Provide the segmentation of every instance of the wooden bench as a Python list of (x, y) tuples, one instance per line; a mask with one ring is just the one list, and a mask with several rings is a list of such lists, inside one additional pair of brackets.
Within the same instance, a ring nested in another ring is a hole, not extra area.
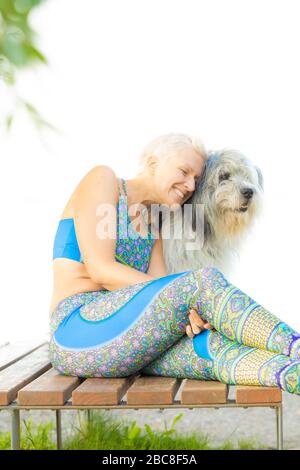
[[(20, 449), (20, 410), (48, 409), (56, 411), (56, 424), (57, 448), (62, 450), (62, 438), (61, 415), (62, 410), (86, 409), (130, 409), (153, 408), (159, 409), (172, 408), (203, 408), (270, 407), (276, 409), (276, 423), (277, 449), (283, 449), (282, 408), (282, 393), (280, 387), (246, 386), (234, 386), (235, 392), (235, 399), (228, 399), (228, 392), (229, 386), (217, 381), (205, 381), (164, 377), (152, 377), (139, 374), (124, 378), (91, 378), (87, 379), (63, 375), (52, 368), (49, 358), (47, 341), (20, 342), (13, 344), (6, 344), (0, 347), (0, 410), (8, 410), (11, 414), (11, 449)], [(181, 397), (175, 400), (176, 394)]]

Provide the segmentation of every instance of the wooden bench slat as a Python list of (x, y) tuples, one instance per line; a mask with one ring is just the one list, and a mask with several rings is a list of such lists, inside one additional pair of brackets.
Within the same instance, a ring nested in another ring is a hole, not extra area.
[(236, 403), (276, 403), (282, 401), (282, 390), (278, 387), (273, 387), (263, 386), (257, 385), (259, 386), (235, 385), (235, 391), (236, 395), (235, 397)]
[(78, 387), (72, 392), (72, 405), (118, 405), (127, 390), (133, 382), (133, 376), (129, 377), (119, 378), (88, 378)]
[(7, 405), (15, 399), (18, 391), (27, 384), (49, 369), (51, 365), (49, 358), (49, 346), (46, 344), (3, 370), (0, 373), (0, 405)]
[(20, 341), (12, 343), (9, 343), (0, 348), (0, 371), (11, 365), (22, 358), (26, 356), (48, 342), (45, 340), (32, 340), (30, 341)]
[[(23, 341), (2, 345), (0, 349), (0, 406), (8, 405), (17, 398), (18, 405), (27, 406), (39, 406), (64, 405), (66, 401), (71, 399), (71, 404), (75, 406), (119, 405), (123, 399), (130, 405), (156, 405), (173, 404), (177, 392), (181, 385), (180, 396), (181, 404), (185, 405), (198, 404), (227, 404), (229, 386), (218, 381), (206, 381), (187, 379), (179, 379), (171, 377), (134, 375), (127, 377), (106, 378), (106, 377), (85, 379), (78, 377), (66, 376), (53, 369), (49, 359), (49, 342), (41, 340)], [(235, 400), (237, 404), (251, 404), (282, 403), (282, 390), (278, 387), (235, 385)]]
[(27, 385), (23, 388), (19, 390), (17, 399), (18, 405), (63, 405), (71, 395), (73, 390), (83, 381), (79, 377), (63, 375), (53, 368), (51, 369)]
[(203, 381), (196, 379), (185, 379), (186, 381), (182, 386), (180, 399), (182, 404), (204, 404), (223, 403), (227, 403), (228, 391), (228, 385), (222, 383), (218, 381)]
[(172, 404), (177, 391), (181, 383), (181, 380), (176, 378), (170, 377), (154, 376), (156, 377), (148, 376), (139, 376), (134, 382), (127, 391), (127, 405), (152, 404)]

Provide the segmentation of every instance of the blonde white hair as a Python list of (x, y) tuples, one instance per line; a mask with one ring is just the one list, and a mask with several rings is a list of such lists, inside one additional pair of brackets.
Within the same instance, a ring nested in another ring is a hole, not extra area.
[(207, 152), (204, 145), (202, 141), (198, 136), (181, 133), (167, 133), (159, 136), (155, 138), (146, 145), (142, 153), (139, 158), (139, 169), (141, 173), (144, 170), (147, 164), (148, 159), (150, 155), (155, 155), (160, 159), (164, 159), (168, 158), (177, 150), (185, 148), (192, 148), (201, 155), (204, 160), (207, 160)]

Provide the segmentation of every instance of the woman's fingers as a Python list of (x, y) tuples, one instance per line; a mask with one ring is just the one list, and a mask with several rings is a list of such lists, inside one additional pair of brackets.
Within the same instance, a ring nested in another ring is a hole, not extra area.
[(193, 331), (192, 333), (191, 325), (187, 325), (186, 330), (186, 334), (192, 339), (194, 336)]
[(199, 326), (192, 322), (191, 323), (191, 327), (192, 331), (194, 334), (198, 334), (203, 331), (203, 327), (199, 327)]
[(192, 338), (193, 336), (202, 332), (203, 330), (204, 332), (204, 328), (199, 327), (196, 325), (192, 323), (188, 325), (187, 324), (186, 331), (188, 335), (188, 336)]
[(199, 334), (200, 333), (206, 329), (212, 329), (213, 327), (205, 320), (201, 318), (196, 309), (190, 309), (189, 317), (190, 323), (190, 325), (187, 325), (186, 330), (187, 335), (191, 338), (193, 338), (195, 334)]
[(199, 326), (203, 326), (204, 325), (204, 321), (195, 309), (190, 309), (189, 319)]
[(198, 328), (207, 329), (211, 329), (214, 327), (207, 322), (208, 321), (201, 318), (201, 317), (195, 309), (190, 309), (189, 319), (192, 326), (192, 328), (195, 334), (201, 332), (201, 329)]

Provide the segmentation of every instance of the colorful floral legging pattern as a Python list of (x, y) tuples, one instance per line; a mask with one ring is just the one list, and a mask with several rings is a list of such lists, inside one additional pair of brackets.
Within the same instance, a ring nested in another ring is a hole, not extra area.
[[(155, 375), (220, 381), (227, 384), (278, 386), (287, 392), (300, 394), (300, 334), (256, 302), (245, 293), (230, 283), (217, 268), (208, 267), (169, 275), (150, 281), (143, 282), (113, 291), (97, 291), (75, 294), (61, 301), (52, 314), (50, 325), (50, 359), (54, 368), (63, 374), (84, 377), (123, 377), (139, 371), (144, 375)], [(196, 308), (199, 314), (212, 325), (213, 329), (197, 334), (192, 340), (186, 335), (185, 328), (189, 323), (188, 314), (191, 307)]]

